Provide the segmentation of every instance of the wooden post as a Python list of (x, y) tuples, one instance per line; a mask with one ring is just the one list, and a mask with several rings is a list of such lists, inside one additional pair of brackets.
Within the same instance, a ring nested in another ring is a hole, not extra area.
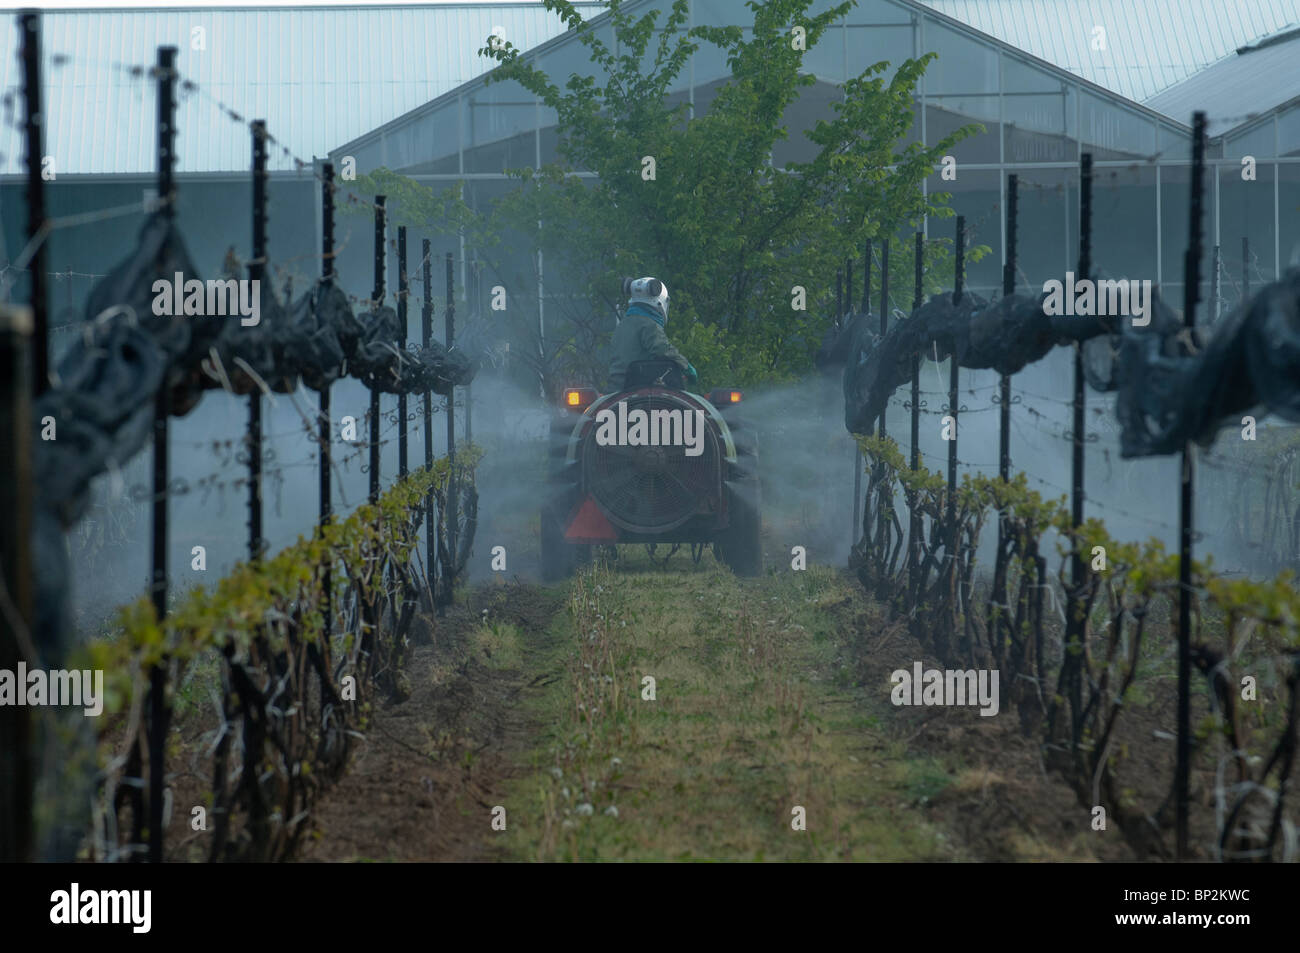
[[(1178, 726), (1176, 768), (1176, 848), (1178, 860), (1186, 859), (1188, 851), (1189, 815), (1190, 731), (1190, 646), (1191, 634), (1195, 459), (1194, 446), (1189, 440), (1183, 447), (1180, 495), (1179, 619), (1178, 626)], [(1194, 335), (1196, 306), (1199, 300), (1200, 260), (1202, 248), (1202, 224), (1206, 114), (1197, 110), (1193, 118), (1193, 152), (1190, 197), (1189, 243), (1184, 260), (1184, 322), (1190, 337)], [(1189, 339), (1189, 348), (1195, 347)]]

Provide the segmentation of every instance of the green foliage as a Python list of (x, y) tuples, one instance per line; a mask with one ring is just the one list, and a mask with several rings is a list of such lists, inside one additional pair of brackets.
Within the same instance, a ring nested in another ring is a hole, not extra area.
[(704, 323), (694, 323), (681, 335), (676, 335), (678, 349), (687, 354), (700, 375), (701, 388), (721, 386), (748, 386), (749, 382), (760, 380), (775, 382), (795, 379), (790, 372), (771, 370), (773, 358), (760, 350), (746, 347), (716, 326)]
[[(1066, 498), (1046, 499), (1028, 487), (1028, 477), (1022, 471), (1005, 482), (996, 477), (963, 474), (955, 503), (969, 512), (1005, 512), (1015, 531), (1037, 539), (1050, 530), (1057, 532), (1061, 557), (1069, 557), (1076, 549), (1086, 564), (1090, 564), (1097, 546), (1105, 550), (1108, 576), (1122, 579), (1122, 589), (1136, 599), (1147, 600), (1158, 593), (1175, 594), (1179, 575), (1179, 555), (1167, 552), (1164, 542), (1154, 537), (1142, 542), (1121, 542), (1111, 536), (1102, 520), (1088, 517), (1075, 532)], [(1211, 606), (1233, 620), (1249, 619), (1282, 629), (1287, 644), (1300, 644), (1300, 593), (1294, 573), (1285, 570), (1272, 580), (1231, 579), (1214, 574), (1213, 560), (1192, 560), (1192, 585), (1205, 591)], [(855, 435), (869, 470), (882, 465), (923, 512), (934, 515), (946, 506), (947, 480), (939, 471), (910, 470), (896, 441), (889, 437)]]
[[(360, 582), (376, 593), (383, 581), (375, 576), (378, 554), (399, 565), (409, 561), (416, 542), (407, 525), (429, 491), (445, 485), (452, 471), (446, 456), (388, 489), (375, 504), (364, 504), (347, 517), (257, 563), (240, 563), (211, 589), (195, 589), (159, 623), (150, 597), (143, 597), (119, 610), (117, 638), (93, 641), (85, 650), (93, 667), (106, 671), (110, 711), (129, 697), (133, 675), (170, 659), (185, 665), (203, 653), (228, 649), (246, 655), (254, 638), (264, 638), (272, 651), (283, 648), (284, 628), (273, 623), (296, 611), (303, 617), (296, 637), (309, 644), (321, 639), (320, 611), (324, 596), (322, 568), (332, 565), (335, 606), (349, 583)], [(457, 451), (457, 481), (470, 481), (482, 451), (470, 447)]]
[[(438, 192), (432, 188), (411, 178), (381, 167), (370, 173), (358, 176), (352, 186), (354, 192), (370, 198), (380, 195), (386, 196), (385, 208), (387, 225), (454, 231), (471, 223), (475, 215), (463, 199), (463, 183), (456, 183)], [(340, 206), (344, 212), (369, 217), (375, 213), (369, 208), (357, 202), (345, 202)]]
[[(789, 137), (785, 121), (815, 77), (804, 71), (803, 52), (791, 49), (790, 24), (805, 26), (809, 50), (856, 4), (852, 0), (810, 16), (811, 0), (749, 2), (754, 28), (748, 37), (738, 26), (688, 28), (687, 0), (675, 0), (662, 23), (658, 9), (635, 16), (618, 0), (608, 6), (618, 49), (611, 49), (567, 0), (544, 0), (546, 8), (563, 18), (589, 56), (596, 76), (550, 76), (509, 43), (479, 52), (498, 61), (488, 83), (514, 81), (558, 115), (561, 160), (542, 169), (513, 170), (515, 184), (489, 208), (472, 215), (456, 195), (439, 194), (381, 170), (366, 178), (362, 191), (387, 193), (402, 222), (459, 228), (502, 283), (515, 289), (536, 287), (539, 249), (544, 253), (547, 297), (543, 343), (531, 294), (517, 293), (502, 320), (520, 362), (533, 366), (553, 392), (561, 377), (599, 381), (605, 370), (601, 349), (622, 303), (617, 280), (623, 275), (657, 274), (668, 283), (673, 299), (669, 333), (707, 378), (743, 386), (786, 379), (806, 371), (831, 319), (835, 270), (868, 239), (890, 236), (928, 216), (948, 215), (945, 194), (922, 195), (920, 184), (953, 145), (979, 127), (965, 127), (930, 147), (897, 145), (913, 122), (913, 92), (930, 57), (903, 61), (887, 83), (882, 62), (843, 84), (844, 101), (805, 135), (813, 158), (775, 168), (771, 151)], [(700, 44), (709, 44), (726, 55), (732, 74), (705, 111), (691, 117), (688, 105), (668, 100)], [(793, 287), (807, 290), (807, 310), (792, 308)], [(926, 250), (929, 265), (938, 265), (945, 249), (935, 241)], [(654, 157), (654, 179), (643, 177), (644, 157)], [(926, 277), (934, 291), (943, 274), (940, 266)], [(988, 248), (969, 249), (968, 260), (977, 261)], [(572, 175), (581, 169), (599, 177), (585, 181)], [(910, 266), (898, 256), (899, 282)]]

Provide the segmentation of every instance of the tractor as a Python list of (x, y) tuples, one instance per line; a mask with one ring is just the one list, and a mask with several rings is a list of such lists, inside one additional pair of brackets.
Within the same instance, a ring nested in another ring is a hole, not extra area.
[(590, 387), (566, 387), (550, 424), (546, 493), (541, 512), (541, 555), (543, 575), (549, 582), (566, 577), (593, 557), (593, 547), (644, 543), (652, 556), (659, 544), (688, 545), (696, 562), (710, 543), (715, 557), (741, 576), (758, 576), (762, 571), (759, 459), (757, 436), (741, 417), (742, 390), (722, 387), (702, 396), (687, 391), (681, 369), (671, 361), (647, 360), (630, 364), (622, 391), (602, 395)]

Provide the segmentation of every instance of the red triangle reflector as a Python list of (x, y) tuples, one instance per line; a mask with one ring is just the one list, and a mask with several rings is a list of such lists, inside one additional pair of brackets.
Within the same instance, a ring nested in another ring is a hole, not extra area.
[(570, 522), (565, 534), (567, 540), (584, 543), (592, 543), (617, 541), (618, 534), (593, 499), (588, 495)]

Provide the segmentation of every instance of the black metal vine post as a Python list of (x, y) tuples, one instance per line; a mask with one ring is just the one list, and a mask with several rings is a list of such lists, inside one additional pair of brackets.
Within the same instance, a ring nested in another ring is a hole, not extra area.
[[(1192, 593), (1192, 549), (1194, 530), (1194, 493), (1195, 463), (1194, 446), (1189, 442), (1184, 445), (1181, 467), (1178, 656), (1178, 724), (1176, 770), (1176, 849), (1178, 859), (1185, 859), (1188, 851), (1190, 748), (1190, 664)], [(1190, 202), (1189, 242), (1184, 261), (1184, 322), (1189, 332), (1189, 347), (1194, 347), (1195, 312), (1199, 299), (1200, 259), (1202, 251), (1202, 233), (1206, 113), (1198, 111), (1193, 116), (1193, 148)]]
[[(322, 529), (330, 524), (332, 515), (332, 493), (330, 467), (331, 463), (332, 431), (331, 388), (327, 386), (320, 392), (319, 429), (320, 450), (319, 467), (319, 521)], [(332, 283), (334, 274), (334, 199), (333, 190), (334, 168), (332, 163), (324, 163), (322, 170), (322, 266), (321, 293)], [(328, 558), (323, 570), (324, 631), (327, 637), (332, 632), (332, 566)]]
[[(853, 519), (851, 527), (851, 546), (856, 546), (862, 535), (862, 478), (864, 462), (861, 449), (855, 438), (854, 463)], [(844, 316), (842, 290), (843, 273), (837, 270), (836, 283), (836, 313), (834, 323), (837, 328), (844, 328)], [(864, 286), (864, 301), (869, 299), (870, 288), (869, 283)], [(851, 277), (849, 285), (851, 299)]]
[[(423, 348), (428, 348), (431, 342), (433, 309), (432, 300), (431, 242), (425, 238), (422, 242), (422, 276), (423, 290), (421, 339)], [(435, 568), (436, 546), (434, 536), (433, 492), (431, 487), (427, 495), (425, 524), (426, 546), (426, 570), (432, 594), (436, 572)], [(433, 466), (433, 447), (432, 392), (427, 390), (423, 394), (425, 467), (428, 471)]]
[(1210, 282), (1210, 299), (1211, 305), (1210, 318), (1216, 324), (1220, 316), (1220, 286), (1222, 265), (1221, 254), (1221, 247), (1217, 244), (1212, 247)]
[[(1003, 295), (1008, 297), (1014, 294), (1016, 279), (1018, 192), (1018, 176), (1012, 173), (1008, 178), (1006, 216), (1006, 257), (1003, 273)], [(1003, 374), (999, 380), (999, 415), (1000, 419), (999, 440), (999, 476), (1005, 482), (1009, 480), (1010, 460), (1009, 448), (1010, 432), (1011, 375)], [(1000, 532), (1002, 532), (1004, 520), (999, 521)]]
[[(957, 445), (959, 369), (958, 365), (957, 342), (953, 341), (951, 345), (948, 408), (951, 430), (948, 445), (948, 487), (946, 513), (946, 520), (949, 529), (948, 550), (948, 559), (954, 559), (956, 546), (955, 507), (957, 469)], [(953, 304), (958, 306), (963, 295), (965, 224), (964, 216), (957, 216), (955, 236), (955, 266)]]
[(843, 280), (843, 271), (837, 268), (836, 277), (836, 294), (835, 321), (836, 325), (842, 327), (845, 312), (844, 305)]
[[(463, 404), (464, 408), (464, 440), (467, 445), (473, 445), (473, 381), (464, 384)], [(475, 306), (471, 309), (470, 314), (479, 316), (480, 320), (485, 313), (483, 287), (483, 262), (476, 260), (473, 264), (475, 287)], [(468, 300), (468, 288), (466, 292)]]
[[(1011, 174), (1008, 178), (1006, 212), (1006, 254), (1003, 271), (1002, 293), (1005, 298), (1014, 294), (1016, 273), (1016, 240), (1018, 176)], [(1009, 443), (1010, 437), (1011, 374), (1002, 374), (999, 379), (997, 400), (999, 405), (999, 477), (1005, 483), (1009, 481), (1010, 467)], [(998, 516), (997, 559), (1000, 573), (1001, 562), (1007, 536), (1007, 514), (1000, 510)], [(1005, 589), (1002, 585), (1003, 577), (999, 574), (995, 583), (994, 598), (1005, 603)]]
[[(385, 290), (384, 278), (385, 246), (385, 211), (386, 195), (377, 195), (375, 200), (374, 225), (374, 289), (372, 295), (372, 306), (376, 312), (382, 307)], [(371, 389), (369, 416), (369, 501), (373, 504), (378, 501), (380, 490), (380, 445), (379, 441), (380, 419), (380, 398), (378, 389)]]
[(49, 387), (49, 365), (47, 299), (46, 244), (37, 238), (46, 222), (45, 189), (41, 166), (44, 158), (43, 129), (45, 120), (41, 107), (41, 22), (39, 13), (24, 10), (19, 16), (24, 76), (26, 162), (27, 240), (37, 242), (29, 264), (32, 319), (32, 351), (34, 396), (38, 397)]
[[(10, 598), (12, 613), (0, 615), (0, 670), (16, 672), (20, 662), (39, 665), (19, 643), (19, 626), (32, 630), (33, 586), (31, 559), (31, 401), (48, 387), (48, 356), (44, 250), (40, 241), (31, 260), (30, 310), (0, 306), (0, 511), (7, 515), (0, 523), (0, 578)], [(0, 862), (29, 862), (35, 859), (33, 808), (36, 769), (31, 735), (32, 719), (26, 705), (0, 706)], [(43, 155), (40, 68), (41, 63), (40, 16), (35, 11), (23, 11), (18, 17), (24, 73), (27, 203), (27, 240), (36, 240), (45, 221), (44, 186), (40, 168)], [(33, 379), (28, 378), (29, 360)]]
[[(259, 290), (266, 285), (267, 223), (267, 154), (265, 120), (256, 120), (251, 123), (252, 139), (252, 259), (249, 265), (249, 279), (258, 283)], [(248, 540), (250, 562), (260, 559), (262, 535), (262, 500), (261, 495), (262, 473), (262, 395), (260, 389), (255, 388), (248, 398), (248, 437), (249, 507)]]
[[(886, 236), (882, 245), (882, 258), (880, 288), (880, 332), (882, 341), (888, 329), (889, 261), (890, 242)], [(882, 410), (878, 422), (877, 433), (882, 438), (886, 436), (886, 419), (888, 401)]]
[[(407, 337), (408, 297), (406, 235), (406, 226), (398, 226), (398, 312), (401, 335), (397, 342), (398, 349), (405, 358)], [(404, 391), (398, 394), (399, 440), (399, 478), (406, 478), (408, 470), (407, 397)]]
[[(168, 586), (167, 563), (168, 513), (168, 421), (170, 410), (170, 367), (164, 375), (156, 397), (153, 427), (154, 440), (152, 538), (152, 603), (159, 622), (166, 617)], [(163, 860), (163, 819), (165, 743), (170, 714), (166, 699), (166, 660), (150, 670), (148, 739), (149, 743), (149, 782), (148, 861), (158, 864)], [(175, 217), (175, 187), (173, 174), (175, 154), (175, 63), (177, 47), (158, 47), (157, 56), (158, 107), (157, 135), (158, 192), (163, 215), (169, 220)]]
[(863, 304), (862, 311), (864, 315), (869, 313), (871, 305), (870, 298), (870, 294), (873, 262), (872, 261), (872, 241), (868, 238), (865, 243), (864, 252), (864, 273), (863, 296)]
[[(449, 389), (447, 405), (447, 447), (449, 468), (447, 490), (447, 550), (451, 565), (443, 568), (450, 574), (445, 577), (444, 599), (450, 603), (457, 559), (457, 534), (458, 506), (455, 473), (455, 402), (454, 386)], [(449, 353), (454, 345), (455, 322), (453, 257), (450, 251), (445, 255), (446, 281), (445, 329), (446, 349)]]
[[(911, 363), (910, 414), (910, 469), (915, 473), (920, 467), (919, 441), (919, 424), (920, 406), (919, 375), (920, 355), (913, 355)], [(919, 569), (919, 548), (921, 544), (922, 522), (920, 513), (916, 506), (911, 506), (909, 522), (909, 588), (915, 593), (917, 584), (916, 574)], [(923, 297), (923, 278), (924, 234), (919, 231), (915, 233), (913, 314), (921, 306)]]
[[(1085, 493), (1085, 456), (1086, 400), (1082, 342), (1075, 342), (1073, 358), (1074, 391), (1073, 397), (1072, 435), (1071, 524), (1076, 537), (1071, 560), (1071, 588), (1067, 595), (1066, 656), (1062, 670), (1074, 718), (1072, 734), (1073, 743), (1077, 744), (1081, 725), (1078, 720), (1082, 712), (1082, 688), (1081, 669), (1085, 620), (1080, 613), (1086, 569), (1076, 535), (1083, 521)], [(1080, 248), (1076, 280), (1088, 279), (1091, 268), (1092, 153), (1082, 153), (1080, 175)]]
[[(32, 631), (33, 599), (31, 508), (32, 494), (31, 449), (33, 437), (29, 369), (32, 323), (28, 310), (0, 304), (0, 513), (7, 514), (0, 524), (0, 579), (10, 599), (10, 612), (0, 613), (0, 671), (17, 672), (22, 661), (33, 667), (40, 664), (22, 644), (20, 630)], [(30, 862), (35, 860), (33, 813), (36, 768), (31, 733), (33, 721), (27, 705), (1, 705), (0, 710), (0, 863)]]
[(1249, 237), (1243, 235), (1241, 240), (1242, 246), (1242, 296), (1241, 301), (1243, 305), (1249, 300), (1250, 294), (1250, 283), (1249, 262), (1250, 258), (1249, 245)]

